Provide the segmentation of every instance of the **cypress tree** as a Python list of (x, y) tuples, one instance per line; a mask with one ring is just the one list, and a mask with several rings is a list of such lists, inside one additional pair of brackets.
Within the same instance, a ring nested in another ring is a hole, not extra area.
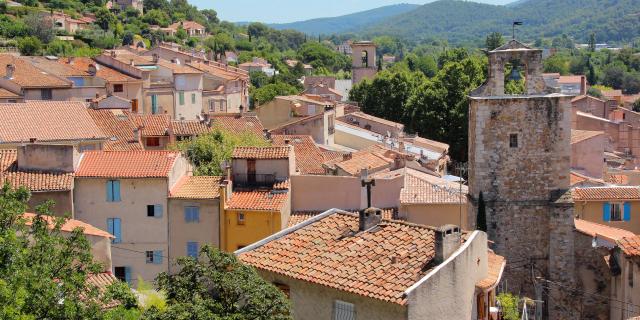
[(478, 204), (477, 219), (476, 223), (477, 225), (477, 230), (480, 230), (485, 232), (487, 231), (486, 210), (486, 205), (483, 196), (483, 194), (484, 193), (480, 192), (478, 200)]

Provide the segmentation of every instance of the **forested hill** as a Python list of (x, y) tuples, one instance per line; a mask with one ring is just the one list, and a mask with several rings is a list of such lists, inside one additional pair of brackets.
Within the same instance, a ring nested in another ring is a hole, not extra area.
[(529, 42), (544, 37), (551, 37), (566, 34), (581, 42), (586, 42), (591, 33), (595, 31), (598, 42), (629, 42), (640, 37), (640, 1), (636, 0), (533, 0), (521, 1), (505, 6), (489, 5), (466, 1), (448, 0), (441, 0), (420, 6), (414, 10), (359, 29), (357, 32), (369, 37), (377, 35), (395, 35), (411, 41), (428, 41), (432, 39), (445, 39), (454, 44), (477, 44), (489, 33), (495, 31), (511, 34), (511, 22), (515, 20), (523, 21), (525, 25), (519, 28), (519, 37)]
[(373, 9), (346, 15), (336, 17), (320, 18), (281, 24), (271, 24), (270, 27), (281, 30), (288, 29), (293, 29), (308, 34), (329, 34), (342, 33), (363, 28), (391, 17), (411, 11), (421, 6), (414, 4), (397, 4)]

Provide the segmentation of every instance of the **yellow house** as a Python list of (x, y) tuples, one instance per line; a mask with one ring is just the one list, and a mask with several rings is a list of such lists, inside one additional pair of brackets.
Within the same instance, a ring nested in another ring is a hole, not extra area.
[(575, 213), (577, 218), (605, 225), (630, 231), (636, 234), (640, 233), (640, 188), (636, 186), (607, 186), (605, 187), (600, 187), (578, 188), (574, 189), (573, 194)]

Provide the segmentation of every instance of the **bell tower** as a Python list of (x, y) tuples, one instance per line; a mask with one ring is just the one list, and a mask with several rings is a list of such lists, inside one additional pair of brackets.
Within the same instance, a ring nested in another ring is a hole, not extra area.
[[(488, 53), (489, 69), (487, 81), (470, 94), (469, 119), (469, 191), (472, 205), (469, 210), (469, 221), (476, 221), (478, 195), (482, 192), (486, 204), (487, 232), (490, 240), (494, 241), (495, 252), (506, 257), (510, 265), (505, 271), (509, 291), (544, 300), (544, 307), (550, 319), (572, 319), (578, 317), (568, 312), (573, 299), (566, 291), (558, 287), (542, 292), (535, 278), (539, 277), (571, 286), (574, 281), (573, 204), (565, 200), (569, 187), (570, 165), (570, 145), (571, 97), (557, 93), (555, 88), (546, 87), (542, 74), (542, 50), (530, 48), (515, 40)], [(511, 79), (518, 80), (520, 90), (516, 93), (507, 93), (506, 85)]]
[(355, 42), (351, 44), (352, 52), (352, 84), (354, 85), (366, 78), (371, 79), (377, 74), (376, 57), (376, 45), (370, 41), (361, 41), (359, 42)]

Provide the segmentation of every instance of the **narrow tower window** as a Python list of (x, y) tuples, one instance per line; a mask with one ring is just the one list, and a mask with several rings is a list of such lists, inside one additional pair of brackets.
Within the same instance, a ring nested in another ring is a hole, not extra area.
[(510, 134), (509, 139), (509, 144), (511, 148), (517, 148), (518, 146), (518, 134)]

